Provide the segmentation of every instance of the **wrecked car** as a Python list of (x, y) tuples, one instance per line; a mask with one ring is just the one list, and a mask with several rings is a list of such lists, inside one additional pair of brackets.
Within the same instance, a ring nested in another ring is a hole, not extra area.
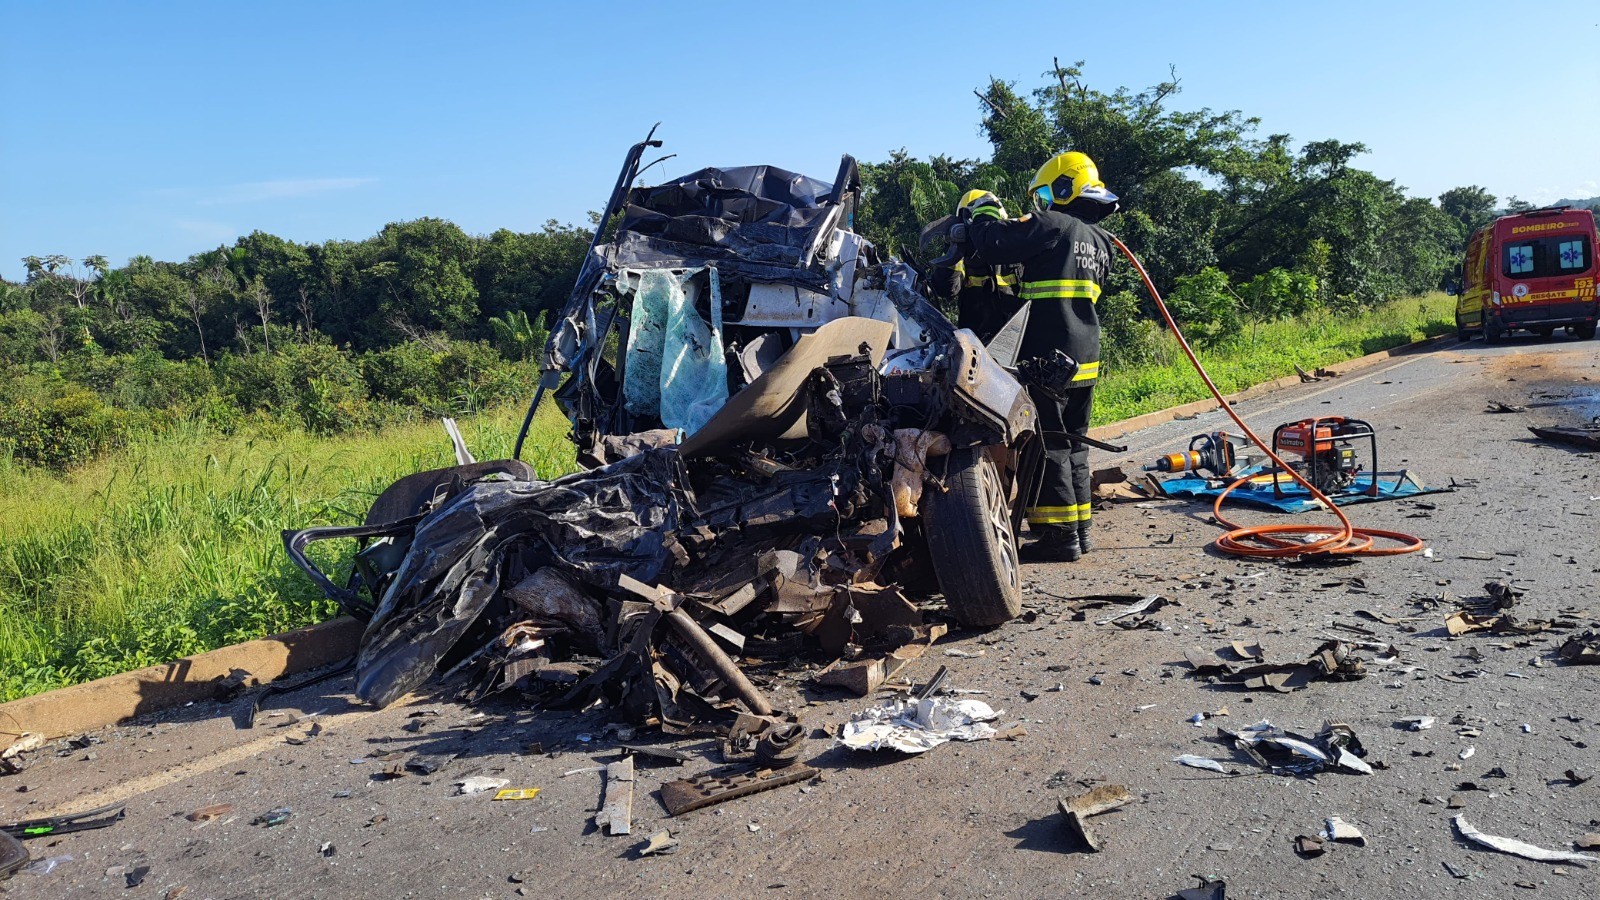
[[(575, 286), (552, 332), (542, 379), (512, 457), (518, 457), (535, 411), (547, 393), (569, 418), (582, 472), (546, 481), (517, 459), (477, 463), (457, 437), (458, 466), (409, 476), (381, 495), (363, 526), (316, 528), (284, 534), (292, 558), (333, 600), (369, 622), (357, 661), (357, 694), (386, 705), (441, 671), (470, 670), (474, 696), (514, 687), (580, 706), (601, 699), (634, 719), (686, 731), (716, 720), (737, 702), (761, 717), (774, 709), (734, 659), (791, 658), (807, 635), (829, 653), (859, 656), (930, 638), (914, 599), (943, 594), (951, 617), (970, 626), (998, 625), (1021, 612), (1016, 529), (1037, 486), (1043, 455), (1035, 408), (1022, 385), (970, 331), (958, 330), (929, 302), (917, 272), (851, 230), (862, 189), (854, 160), (846, 155), (832, 184), (768, 166), (700, 170), (653, 186), (635, 186), (649, 138), (630, 150)], [(338, 585), (306, 557), (311, 542), (352, 537), (362, 542), (346, 582)]]

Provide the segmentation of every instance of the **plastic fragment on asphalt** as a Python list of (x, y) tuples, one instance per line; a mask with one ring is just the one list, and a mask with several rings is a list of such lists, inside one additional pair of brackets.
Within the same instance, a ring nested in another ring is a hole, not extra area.
[(476, 794), (491, 790), (497, 790), (504, 787), (509, 783), (509, 779), (486, 777), (480, 775), (459, 780), (453, 783), (457, 788), (457, 795), (463, 795)]
[(1366, 839), (1359, 829), (1337, 816), (1327, 817), (1325, 827), (1321, 835), (1322, 839), (1366, 847)]
[(1436, 718), (1429, 716), (1422, 716), (1406, 720), (1407, 730), (1412, 731), (1420, 731), (1432, 728), (1436, 723)]
[(656, 855), (665, 855), (673, 853), (679, 848), (679, 842), (666, 830), (660, 830), (649, 835), (645, 842), (637, 848), (637, 856), (642, 857)]
[(1472, 757), (1475, 753), (1475, 746), (1468, 746), (1459, 752), (1458, 757), (1464, 761)]
[(44, 876), (51, 874), (62, 864), (73, 861), (75, 857), (71, 854), (63, 854), (34, 860), (20, 870), (31, 875)]
[(1199, 886), (1179, 891), (1175, 896), (1179, 900), (1226, 900), (1226, 890), (1225, 881), (1218, 879), (1214, 880), (1201, 876), (1195, 876), (1200, 882)]
[(1568, 862), (1584, 864), (1591, 862), (1600, 862), (1600, 857), (1566, 851), (1544, 849), (1519, 840), (1482, 833), (1469, 824), (1462, 815), (1456, 815), (1452, 821), (1461, 836), (1471, 842), (1501, 852), (1540, 862)]
[(974, 741), (991, 739), (997, 730), (990, 724), (999, 714), (984, 702), (976, 700), (957, 700), (946, 697), (931, 697), (919, 700), (891, 700), (857, 713), (841, 730), (837, 744), (853, 750), (872, 750), (891, 749), (910, 754), (922, 753), (951, 740)]
[(218, 818), (233, 811), (233, 804), (224, 802), (210, 805), (193, 810), (186, 815), (187, 820), (194, 822), (203, 822)]
[(268, 827), (274, 827), (287, 821), (292, 815), (292, 809), (287, 806), (273, 809), (254, 818), (250, 824)]
[(1099, 852), (1101, 848), (1099, 837), (1088, 825), (1086, 820), (1090, 817), (1119, 808), (1133, 801), (1133, 795), (1123, 785), (1105, 785), (1078, 796), (1060, 799), (1059, 806), (1068, 828), (1090, 852)]
[(497, 801), (520, 800), (532, 799), (538, 795), (541, 789), (536, 787), (534, 788), (508, 788), (497, 790), (492, 800)]
[(1223, 774), (1231, 774), (1232, 771), (1216, 760), (1189, 754), (1185, 754), (1174, 759), (1173, 761), (1189, 767), (1219, 772)]

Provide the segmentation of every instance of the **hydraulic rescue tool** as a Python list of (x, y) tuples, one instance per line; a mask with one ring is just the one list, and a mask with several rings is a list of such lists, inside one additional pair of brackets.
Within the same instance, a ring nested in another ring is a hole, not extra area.
[(1234, 439), (1224, 432), (1219, 431), (1193, 436), (1186, 452), (1169, 454), (1159, 457), (1151, 464), (1144, 467), (1145, 471), (1165, 472), (1169, 473), (1186, 471), (1209, 472), (1215, 477), (1224, 478), (1232, 474), (1238, 464), (1238, 455)]

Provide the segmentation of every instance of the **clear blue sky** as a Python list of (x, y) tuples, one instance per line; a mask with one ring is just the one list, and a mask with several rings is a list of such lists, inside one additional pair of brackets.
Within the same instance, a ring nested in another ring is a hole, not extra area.
[(20, 278), (24, 254), (107, 255), (117, 265), (136, 253), (177, 260), (258, 228), (300, 241), (365, 237), (389, 221), (426, 216), (447, 217), (472, 232), (535, 228), (548, 218), (576, 221), (603, 203), (624, 150), (659, 119), (673, 170), (766, 162), (830, 179), (842, 151), (874, 161), (901, 147), (916, 155), (987, 156), (972, 91), (992, 75), (1036, 87), (1054, 56), (1084, 61), (1095, 87), (1152, 85), (1176, 65), (1186, 106), (1238, 109), (1262, 119), (1261, 132), (1365, 142), (1372, 150), (1361, 164), (1425, 197), (1471, 182), (1536, 202), (1600, 194), (1600, 7), (1592, 0), (1529, 3), (1445, 2), (1038, 4), (994, 2), (840, 3), (105, 3), (0, 1), (0, 276)]

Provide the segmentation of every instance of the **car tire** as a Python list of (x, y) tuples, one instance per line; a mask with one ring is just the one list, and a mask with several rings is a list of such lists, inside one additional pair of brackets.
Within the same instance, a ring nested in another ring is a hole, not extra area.
[(1580, 340), (1589, 340), (1595, 337), (1597, 328), (1595, 324), (1582, 324), (1575, 327), (1575, 336)]
[(1505, 336), (1505, 331), (1499, 327), (1486, 325), (1483, 332), (1484, 342), (1487, 344), (1500, 344), (1503, 340)]
[(1468, 342), (1471, 337), (1471, 333), (1458, 317), (1456, 323), (1456, 336), (1459, 342), (1464, 343)]
[(1532, 330), (1540, 339), (1550, 339), (1554, 333), (1554, 328), (1538, 328)]
[(1021, 613), (1020, 563), (1007, 494), (996, 463), (979, 448), (957, 450), (949, 455), (945, 472), (945, 492), (932, 487), (924, 493), (922, 515), (932, 568), (954, 617), (967, 626), (994, 626), (1010, 620)]

